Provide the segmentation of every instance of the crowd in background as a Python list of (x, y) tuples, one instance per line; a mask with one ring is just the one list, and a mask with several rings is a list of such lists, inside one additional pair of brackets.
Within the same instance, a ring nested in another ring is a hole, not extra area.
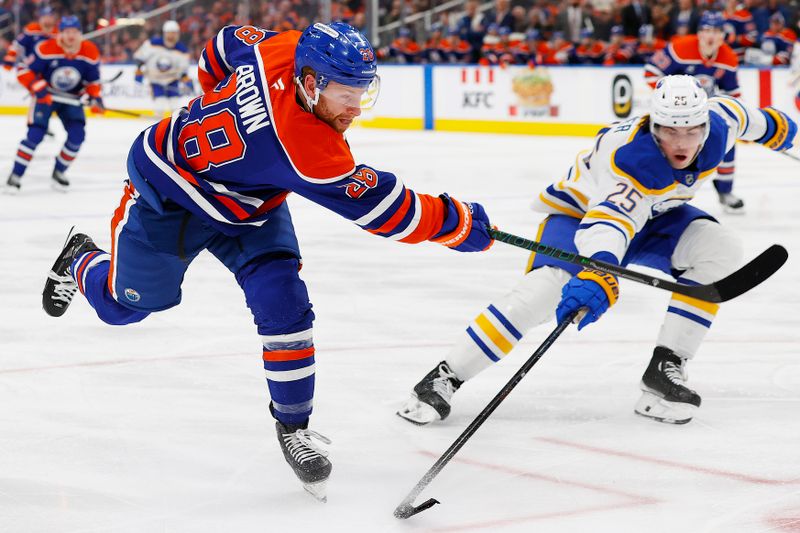
[[(382, 34), (378, 54), (384, 61), (402, 63), (475, 63), (502, 64), (525, 63), (548, 64), (584, 63), (597, 64), (641, 63), (675, 36), (696, 32), (700, 13), (709, 9), (724, 11), (729, 27), (728, 37), (743, 59), (743, 48), (762, 48), (769, 39), (796, 40), (800, 0), (494, 0), (490, 5), (473, 0), (434, 15), (433, 21), (414, 15), (442, 4), (443, 0), (379, 0), (379, 25), (402, 22), (389, 34)], [(130, 62), (136, 49), (149, 35), (158, 34), (164, 21), (174, 18), (180, 23), (182, 41), (196, 58), (205, 43), (227, 24), (252, 24), (273, 30), (300, 29), (322, 18), (319, 0), (198, 0), (145, 21), (145, 25), (132, 25), (97, 39), (105, 62)], [(113, 0), (111, 13), (107, 11), (105, 0), (50, 0), (46, 3), (59, 14), (77, 14), (86, 33), (113, 24), (122, 19), (135, 18), (167, 4), (169, 0)], [(363, 31), (368, 32), (364, 0), (333, 0), (331, 4), (331, 19), (347, 21)], [(0, 54), (13, 39), (14, 5), (21, 0), (0, 0)], [(21, 24), (36, 20), (37, 9), (45, 3), (38, 0), (22, 0), (19, 11)]]

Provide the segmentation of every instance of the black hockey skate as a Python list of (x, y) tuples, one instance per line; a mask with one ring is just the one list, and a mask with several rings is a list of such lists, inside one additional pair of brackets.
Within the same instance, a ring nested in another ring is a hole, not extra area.
[(332, 469), (332, 464), (327, 458), (328, 452), (316, 446), (310, 439), (316, 439), (325, 444), (332, 443), (329, 439), (314, 431), (307, 429), (307, 424), (300, 426), (283, 425), (280, 421), (276, 421), (276, 429), (279, 442), (286, 460), (307, 491), (318, 500), (322, 502), (327, 502), (326, 484)]
[(54, 169), (52, 176), (52, 183), (51, 181), (52, 188), (58, 191), (65, 192), (69, 189), (70, 182), (66, 177), (63, 172)]
[(71, 302), (78, 288), (77, 284), (70, 274), (70, 267), (75, 258), (86, 252), (99, 249), (89, 236), (81, 233), (72, 234), (73, 227), (69, 233), (65, 244), (49, 273), (42, 295), (42, 305), (47, 314), (54, 317), (59, 317), (64, 314)]
[(691, 420), (695, 411), (701, 404), (701, 398), (697, 393), (686, 386), (687, 374), (685, 368), (686, 361), (667, 348), (658, 345), (655, 349), (652, 358), (642, 377), (640, 387), (643, 392), (634, 410), (637, 414), (654, 419), (661, 422), (677, 424), (685, 424)]
[(21, 176), (17, 175), (12, 172), (9, 176), (6, 182), (6, 192), (10, 194), (15, 194), (19, 192), (21, 188)]
[(411, 397), (403, 407), (397, 412), (398, 416), (418, 425), (426, 425), (436, 420), (444, 420), (450, 413), (451, 407), (450, 402), (454, 394), (464, 382), (459, 380), (446, 361), (442, 361), (415, 386)]
[(731, 214), (744, 214), (744, 203), (742, 199), (731, 193), (718, 193), (720, 202), (725, 212)]

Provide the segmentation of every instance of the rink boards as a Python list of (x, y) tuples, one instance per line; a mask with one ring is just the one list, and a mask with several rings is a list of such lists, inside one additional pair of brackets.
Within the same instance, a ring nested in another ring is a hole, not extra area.
[[(646, 112), (650, 88), (645, 84), (642, 67), (539, 67), (511, 66), (506, 68), (475, 66), (398, 66), (380, 66), (381, 95), (375, 108), (364, 113), (359, 123), (364, 127), (553, 135), (593, 136), (600, 126)], [(800, 119), (800, 100), (795, 99), (799, 86), (792, 86), (790, 72), (783, 68), (764, 70), (743, 67), (738, 75), (744, 99), (760, 106), (774, 105)], [(113, 82), (103, 84), (105, 106), (153, 116), (149, 86), (134, 83), (134, 65), (102, 65), (101, 79), (111, 80), (121, 73)], [(30, 103), (27, 93), (10, 73), (3, 71), (0, 75), (0, 114), (26, 114)]]

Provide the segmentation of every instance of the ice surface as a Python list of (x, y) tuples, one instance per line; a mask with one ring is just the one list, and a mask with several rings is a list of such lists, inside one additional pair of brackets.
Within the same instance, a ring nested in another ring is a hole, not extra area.
[[(790, 260), (778, 274), (750, 293), (725, 305), (690, 371), (692, 384), (704, 397), (696, 419), (686, 426), (665, 426), (633, 415), (639, 377), (648, 362), (669, 294), (623, 281), (620, 302), (599, 322), (580, 333), (570, 328), (419, 499), (435, 497), (443, 503), (402, 523), (391, 516), (394, 507), (551, 330), (552, 324), (530, 332), (513, 354), (460, 389), (447, 423), (419, 428), (394, 416), (417, 380), (441, 360), (454, 337), (491, 299), (512, 287), (526, 263), (526, 252), (499, 243), (487, 254), (457, 254), (433, 244), (410, 246), (382, 240), (292, 194), (289, 200), (304, 257), (303, 272), (315, 307), (318, 386), (312, 428), (333, 439), (328, 504), (317, 503), (305, 493), (280, 454), (270, 419), (258, 337), (236, 281), (212, 256), (203, 253), (187, 272), (182, 305), (123, 329), (102, 324), (80, 296), (62, 319), (51, 319), (40, 308), (44, 277), (73, 222), (107, 247), (110, 216), (121, 198), (127, 150), (144, 122), (95, 119), (88, 124), (87, 141), (69, 173), (74, 185), (67, 195), (49, 190), (49, 174), (64, 134), (54, 120), (55, 137), (40, 145), (18, 197), (0, 196), (0, 532), (370, 531), (694, 531), (800, 531), (800, 339), (798, 265), (800, 254), (800, 163), (750, 144), (739, 147), (737, 191), (747, 202), (747, 216), (723, 215), (710, 185), (694, 202), (740, 232), (749, 258), (776, 241), (789, 248)], [(349, 136), (358, 160), (395, 173), (416, 191), (483, 202), (496, 225), (505, 230), (533, 237), (539, 216), (527, 209), (532, 196), (564, 172), (587, 139), (356, 130)], [(23, 130), (24, 117), (1, 117), (0, 168), (4, 180)]]

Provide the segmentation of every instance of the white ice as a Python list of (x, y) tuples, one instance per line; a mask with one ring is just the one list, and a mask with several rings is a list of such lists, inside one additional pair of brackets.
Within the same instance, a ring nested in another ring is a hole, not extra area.
[[(0, 195), (0, 532), (510, 531), (749, 532), (800, 530), (800, 340), (798, 262), (800, 255), (800, 163), (755, 145), (740, 146), (736, 190), (748, 203), (745, 217), (722, 215), (710, 184), (694, 202), (740, 232), (749, 258), (776, 241), (790, 249), (790, 261), (770, 281), (724, 307), (690, 370), (690, 384), (703, 395), (703, 406), (688, 426), (664, 425), (633, 415), (639, 378), (649, 359), (669, 294), (623, 280), (621, 300), (601, 321), (580, 332), (570, 328), (417, 501), (433, 496), (443, 503), (404, 522), (393, 518), (392, 510), (552, 329), (552, 324), (530, 332), (509, 357), (461, 388), (447, 423), (420, 429), (394, 416), (415, 383), (443, 358), (450, 343), (474, 316), (519, 279), (527, 252), (498, 243), (486, 254), (457, 254), (434, 244), (410, 246), (383, 240), (293, 194), (289, 199), (306, 266), (301, 270), (316, 310), (317, 390), (312, 428), (331, 438), (332, 475), (326, 505), (307, 496), (280, 455), (270, 416), (258, 337), (241, 293), (231, 274), (209, 254), (202, 254), (187, 272), (182, 305), (127, 328), (103, 325), (80, 295), (63, 319), (51, 319), (41, 310), (40, 295), (46, 274), (72, 223), (107, 247), (110, 216), (121, 198), (127, 149), (145, 122), (92, 120), (86, 143), (69, 173), (74, 185), (68, 195), (51, 191), (47, 181), (64, 132), (40, 145), (18, 197)], [(357, 130), (349, 136), (358, 160), (395, 173), (416, 191), (481, 201), (500, 229), (533, 237), (540, 216), (527, 208), (533, 195), (564, 172), (587, 139)], [(0, 169), (4, 181), (23, 130), (24, 117), (1, 117)]]

